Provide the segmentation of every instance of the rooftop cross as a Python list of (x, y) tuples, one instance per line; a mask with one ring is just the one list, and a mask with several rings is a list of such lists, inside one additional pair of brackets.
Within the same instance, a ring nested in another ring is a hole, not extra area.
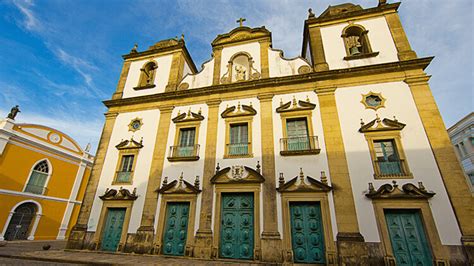
[(243, 26), (243, 22), (247, 20), (244, 18), (239, 18), (236, 22), (240, 24), (240, 28), (241, 27)]

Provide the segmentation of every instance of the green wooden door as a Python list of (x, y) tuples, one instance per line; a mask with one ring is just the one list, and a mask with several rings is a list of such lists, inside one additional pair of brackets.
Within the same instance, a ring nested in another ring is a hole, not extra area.
[(294, 262), (301, 263), (316, 263), (325, 264), (325, 251), (324, 240), (320, 204), (315, 202), (295, 202), (290, 204), (291, 230), (292, 248), (294, 255)]
[(101, 245), (101, 249), (107, 251), (116, 251), (122, 234), (123, 225), (125, 214), (126, 208), (108, 208), (107, 212), (107, 216), (103, 232)]
[(389, 232), (392, 248), (397, 265), (432, 265), (432, 257), (420, 216), (419, 212), (407, 210), (392, 210), (384, 212)]
[(171, 202), (167, 204), (167, 210), (165, 226), (164, 234), (163, 239), (163, 254), (169, 255), (184, 256), (186, 243), (188, 226), (189, 206), (189, 202)]
[(250, 193), (242, 194), (227, 193), (222, 195), (221, 225), (220, 236), (220, 257), (224, 258), (243, 259), (253, 259), (254, 239), (254, 211), (253, 194)]

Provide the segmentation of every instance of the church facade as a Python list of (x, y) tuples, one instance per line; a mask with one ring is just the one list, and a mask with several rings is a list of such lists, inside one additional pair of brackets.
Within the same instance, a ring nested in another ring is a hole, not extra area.
[(68, 248), (171, 255), (213, 259), (235, 259), (249, 261), (325, 264), (400, 265), (461, 265), (472, 259), (474, 236), (472, 197), (465, 180), (428, 84), (429, 77), (424, 71), (433, 57), (419, 58), (411, 48), (397, 13), (399, 3), (388, 4), (381, 0), (378, 6), (366, 9), (354, 4), (331, 6), (318, 17), (310, 11), (305, 21), (301, 57), (285, 59), (282, 51), (272, 48), (271, 33), (265, 27), (251, 28), (242, 25), (225, 34), (218, 35), (212, 42), (212, 58), (198, 72), (182, 38), (160, 41), (142, 52), (135, 47), (126, 55), (116, 91), (110, 100), (104, 102), (108, 110), (95, 162), (77, 222), (69, 237)]

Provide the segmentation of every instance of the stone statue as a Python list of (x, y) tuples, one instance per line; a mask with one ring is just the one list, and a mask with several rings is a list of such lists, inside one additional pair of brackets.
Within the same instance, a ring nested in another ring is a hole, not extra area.
[(14, 120), (18, 113), (22, 111), (19, 110), (19, 106), (17, 105), (14, 107), (13, 107), (7, 117), (8, 118)]
[(245, 80), (246, 74), (246, 70), (242, 65), (241, 67), (240, 65), (235, 67), (236, 75), (236, 80), (239, 81)]

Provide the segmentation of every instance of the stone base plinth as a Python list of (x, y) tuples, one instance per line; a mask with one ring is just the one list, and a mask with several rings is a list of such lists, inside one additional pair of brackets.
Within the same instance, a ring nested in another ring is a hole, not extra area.
[(259, 257), (256, 253), (257, 258), (263, 262), (275, 263), (279, 263), (283, 262), (282, 251), (282, 241), (278, 232), (262, 232), (261, 239), (261, 253)]
[(198, 258), (207, 259), (215, 258), (218, 255), (216, 254), (215, 253), (213, 257), (212, 246), (213, 240), (212, 231), (208, 230), (209, 231), (199, 231), (196, 233), (195, 240), (195, 245), (193, 253), (194, 257)]

